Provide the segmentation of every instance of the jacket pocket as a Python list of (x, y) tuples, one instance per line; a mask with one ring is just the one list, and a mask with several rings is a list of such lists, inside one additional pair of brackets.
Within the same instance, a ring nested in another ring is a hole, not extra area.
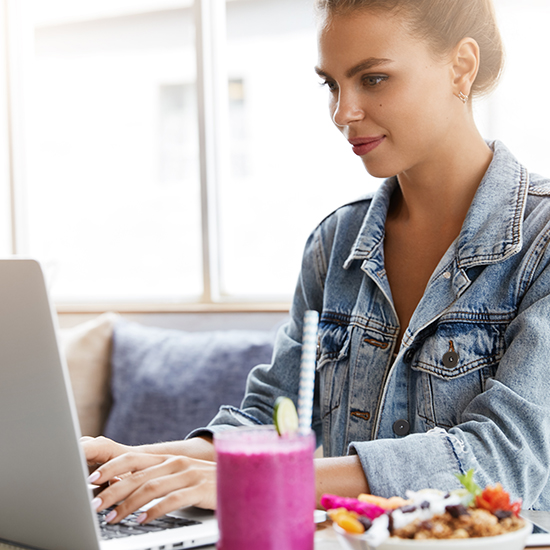
[(426, 423), (428, 428), (438, 426), (449, 428), (462, 422), (462, 415), (467, 406), (474, 398), (485, 390), (486, 381), (494, 376), (505, 350), (504, 337), (505, 326), (496, 324), (446, 323), (438, 326), (435, 332), (425, 340), (414, 356), (411, 366), (413, 373), (412, 397), (417, 413)]
[(318, 345), (318, 354), (316, 371), (320, 386), (320, 396), (321, 418), (324, 419), (340, 406), (344, 387), (349, 371), (349, 353), (351, 337), (351, 327), (329, 323), (321, 323), (319, 328)]

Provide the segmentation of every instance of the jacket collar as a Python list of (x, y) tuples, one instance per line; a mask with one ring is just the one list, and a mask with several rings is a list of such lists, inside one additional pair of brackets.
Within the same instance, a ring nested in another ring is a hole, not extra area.
[[(474, 197), (457, 240), (457, 262), (460, 269), (499, 262), (519, 252), (522, 245), (522, 225), (528, 190), (528, 175), (526, 170), (500, 141), (488, 143), (494, 153), (492, 161)], [(397, 177), (386, 179), (375, 194), (356, 240), (343, 267), (347, 270), (354, 260), (370, 260), (378, 256), (378, 261), (383, 263), (383, 252), (382, 247), (385, 230), (385, 222), (391, 196), (398, 184)]]

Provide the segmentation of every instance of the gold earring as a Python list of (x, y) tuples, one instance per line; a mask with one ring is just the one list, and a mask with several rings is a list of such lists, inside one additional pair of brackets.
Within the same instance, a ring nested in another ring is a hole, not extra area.
[(469, 96), (464, 94), (462, 91), (459, 91), (457, 95), (458, 98), (465, 104), (467, 103)]

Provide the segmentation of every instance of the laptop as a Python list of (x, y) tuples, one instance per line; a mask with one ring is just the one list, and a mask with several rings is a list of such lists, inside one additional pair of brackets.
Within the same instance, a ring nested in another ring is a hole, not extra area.
[(49, 300), (42, 269), (38, 262), (28, 259), (0, 259), (0, 543), (41, 550), (133, 550), (187, 548), (215, 543), (219, 536), (214, 513), (193, 508), (177, 511), (146, 532), (130, 520), (126, 530), (137, 534), (111, 532), (112, 539), (105, 540), (100, 533), (99, 525), (101, 520), (91, 506), (92, 492), (87, 483), (88, 469), (79, 442), (80, 432), (67, 369), (59, 350), (56, 332), (56, 316)]

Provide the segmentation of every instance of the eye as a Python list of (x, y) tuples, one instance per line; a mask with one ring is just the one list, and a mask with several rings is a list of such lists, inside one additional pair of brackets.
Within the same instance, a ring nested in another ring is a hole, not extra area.
[(389, 76), (383, 75), (366, 75), (361, 78), (363, 86), (367, 87), (368, 88), (372, 88), (376, 87), (387, 80)]
[(324, 87), (327, 87), (330, 92), (333, 93), (336, 91), (337, 91), (337, 84), (333, 81), (329, 80), (325, 80), (320, 83), (320, 85)]

